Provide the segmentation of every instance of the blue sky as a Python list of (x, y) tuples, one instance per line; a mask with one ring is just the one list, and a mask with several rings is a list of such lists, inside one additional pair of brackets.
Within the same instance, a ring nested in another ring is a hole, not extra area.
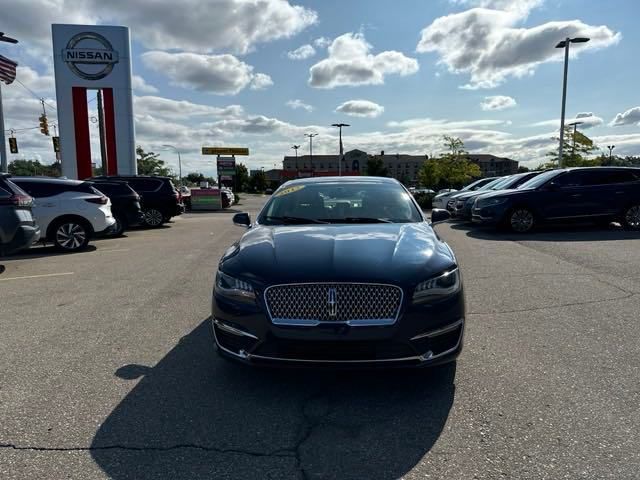
[[(176, 11), (175, 2), (159, 0), (152, 6), (141, 2), (87, 0), (80, 5), (69, 0), (25, 0), (5, 10), (10, 15), (2, 30), (22, 40), (19, 47), (0, 44), (0, 53), (19, 61), (19, 80), (55, 106), (55, 90), (51, 67), (50, 22), (128, 25), (133, 39), (137, 144), (157, 151), (163, 143), (175, 144), (184, 152), (185, 170), (213, 173), (212, 160), (198, 154), (202, 144), (248, 146), (253, 154), (245, 160), (251, 168), (277, 166), (293, 144), (302, 144), (301, 153), (307, 153), (304, 132), (316, 131), (315, 153), (332, 153), (338, 148), (335, 133), (328, 125), (341, 120), (352, 125), (345, 133), (345, 147), (375, 152), (436, 154), (442, 151), (441, 136), (446, 133), (462, 137), (470, 151), (509, 156), (531, 166), (537, 164), (551, 148), (560, 113), (562, 64), (553, 45), (566, 35), (589, 35), (593, 41), (577, 48), (570, 61), (567, 117), (582, 116), (584, 133), (594, 138), (601, 148), (614, 143), (618, 154), (640, 154), (640, 97), (637, 92), (639, 34), (636, 27), (640, 4), (633, 0), (602, 2), (570, 0), (348, 0), (299, 1), (293, 0), (184, 0)], [(37, 124), (38, 101), (18, 83), (5, 87), (7, 128), (26, 128)], [(21, 157), (52, 161), (49, 141), (35, 130), (20, 133)], [(288, 54), (302, 47), (309, 57), (295, 60)], [(163, 158), (173, 165), (175, 155), (163, 152)]]

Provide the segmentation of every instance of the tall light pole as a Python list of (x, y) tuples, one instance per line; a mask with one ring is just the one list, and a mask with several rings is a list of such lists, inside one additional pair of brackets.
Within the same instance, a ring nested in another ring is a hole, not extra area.
[(577, 129), (577, 125), (579, 125), (585, 123), (582, 121), (575, 121), (568, 124), (570, 126), (574, 126), (573, 139), (572, 154), (572, 158), (576, 157), (575, 156), (576, 140)]
[(343, 158), (343, 153), (342, 132), (342, 127), (347, 127), (351, 126), (349, 124), (341, 123), (336, 123), (331, 125), (331, 126), (338, 127), (339, 129), (339, 153), (338, 166), (339, 176), (341, 176), (341, 169)]
[(570, 43), (586, 43), (591, 39), (584, 37), (579, 37), (571, 38), (567, 37), (562, 41), (557, 44), (555, 48), (565, 48), (564, 61), (563, 89), (562, 98), (561, 119), (560, 134), (559, 149), (558, 166), (562, 168), (564, 136), (564, 125), (566, 101), (567, 82), (568, 70), (569, 48)]
[(611, 145), (606, 147), (609, 149), (609, 162), (611, 165), (612, 159), (612, 152), (615, 147), (615, 145)]
[(174, 145), (164, 144), (163, 147), (172, 149), (177, 153), (179, 166), (179, 181), (181, 187), (182, 185), (182, 177), (181, 158), (181, 154), (177, 147), (173, 146)]
[(315, 133), (312, 133), (308, 134), (303, 134), (307, 137), (309, 137), (309, 145), (310, 159), (310, 163), (312, 170), (313, 168), (313, 158), (312, 145), (312, 141), (313, 137), (317, 136), (319, 134)]
[(291, 148), (295, 150), (296, 163), (297, 165), (297, 159), (298, 155), (297, 154), (298, 150), (300, 147), (300, 145), (293, 145)]
[[(4, 129), (4, 121), (2, 101), (2, 96), (1, 87), (0, 88), (0, 172), (4, 173), (8, 173), (8, 166), (6, 148), (5, 134)], [(4, 35), (4, 32), (0, 32), (0, 41), (14, 44), (18, 44), (18, 40)], [(0, 81), (0, 86), (2, 82)], [(8, 81), (7, 83), (12, 83)]]

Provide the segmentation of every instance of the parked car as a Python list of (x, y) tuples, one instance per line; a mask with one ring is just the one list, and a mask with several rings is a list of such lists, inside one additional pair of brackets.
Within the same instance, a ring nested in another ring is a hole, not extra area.
[(411, 193), (415, 195), (420, 194), (435, 195), (436, 193), (434, 190), (426, 188), (415, 188)]
[(448, 201), (452, 195), (462, 192), (473, 191), (477, 190), (488, 183), (494, 180), (497, 177), (490, 177), (486, 178), (480, 179), (471, 183), (464, 187), (460, 190), (450, 189), (443, 189), (438, 191), (432, 202), (434, 208), (438, 208), (445, 209)]
[(179, 189), (181, 196), (182, 201), (185, 207), (185, 210), (190, 211), (191, 209), (191, 190), (189, 187), (185, 186), (181, 186)]
[(222, 196), (222, 206), (223, 208), (227, 208), (234, 204), (234, 196), (233, 192), (229, 189), (225, 188), (222, 188), (221, 192)]
[(7, 255), (29, 247), (40, 239), (40, 228), (35, 221), (32, 214), (33, 200), (28, 194), (11, 181), (8, 174), (0, 173), (0, 256)]
[(105, 194), (111, 201), (111, 209), (116, 222), (109, 233), (115, 236), (122, 235), (128, 228), (144, 224), (144, 215), (141, 205), (141, 198), (139, 194), (135, 192), (127, 182), (119, 181), (97, 181), (93, 182), (96, 189)]
[(619, 221), (627, 229), (640, 230), (640, 169), (619, 167), (592, 167), (588, 168), (558, 169), (545, 172), (523, 184), (516, 190), (495, 192), (478, 198), (473, 207), (473, 221), (480, 224), (503, 225), (518, 233), (529, 232), (539, 224), (578, 221), (587, 221), (607, 224), (613, 221)]
[(118, 180), (127, 182), (142, 198), (142, 206), (144, 217), (145, 225), (152, 227), (158, 227), (167, 222), (173, 217), (183, 214), (185, 209), (181, 199), (181, 195), (169, 177), (156, 176), (130, 175), (117, 175), (115, 176), (101, 176), (92, 178), (91, 181)]
[(454, 215), (457, 219), (467, 220), (471, 220), (472, 216), (472, 210), (475, 200), (482, 195), (496, 191), (509, 190), (515, 189), (530, 179), (540, 174), (540, 171), (536, 171), (516, 174), (506, 177), (502, 180), (486, 190), (478, 190), (474, 192), (469, 192), (451, 197), (456, 199)]
[(111, 211), (111, 202), (109, 198), (92, 186), (91, 182), (42, 177), (11, 177), (12, 181), (34, 198), (33, 213), (36, 221), (41, 228), (42, 236), (45, 240), (52, 242), (57, 249), (68, 252), (84, 249), (94, 235), (105, 233), (116, 223)]
[[(225, 254), (219, 263), (214, 283), (212, 306), (213, 328), (219, 355), (253, 365), (336, 365), (421, 367), (453, 361), (461, 351), (465, 321), (465, 309), (462, 281), (456, 259), (450, 247), (438, 237), (411, 195), (395, 179), (376, 177), (316, 177), (290, 181), (281, 186), (267, 202), (253, 224), (248, 213), (237, 213), (232, 221), (249, 229)], [(431, 221), (436, 223), (449, 217), (445, 210), (433, 210)]]
[[(452, 218), (455, 217), (456, 211), (456, 202), (459, 195), (464, 195), (472, 191), (462, 191), (456, 192), (450, 196), (448, 200), (446, 205), (446, 209), (450, 214)], [(507, 176), (501, 177), (495, 177), (490, 181), (474, 191), (478, 192), (482, 191), (486, 193), (499, 183), (505, 180)]]

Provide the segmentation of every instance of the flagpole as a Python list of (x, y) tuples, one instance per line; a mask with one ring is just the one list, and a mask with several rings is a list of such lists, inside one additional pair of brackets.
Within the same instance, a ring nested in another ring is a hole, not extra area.
[(5, 131), (3, 111), (2, 96), (2, 90), (1, 86), (2, 82), (0, 80), (0, 173), (8, 173), (7, 155), (6, 148)]

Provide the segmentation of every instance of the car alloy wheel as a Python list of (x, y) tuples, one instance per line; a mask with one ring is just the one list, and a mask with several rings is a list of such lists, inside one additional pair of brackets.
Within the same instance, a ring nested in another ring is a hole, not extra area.
[(111, 230), (111, 234), (114, 236), (121, 236), (123, 233), (125, 229), (125, 225), (122, 219), (118, 216), (114, 217), (116, 222), (113, 226)]
[(640, 229), (640, 205), (636, 205), (627, 209), (624, 215), (624, 222), (627, 227), (635, 230)]
[(56, 229), (54, 242), (57, 247), (67, 251), (74, 251), (83, 248), (88, 243), (88, 236), (86, 228), (82, 225), (72, 221), (61, 223)]
[(145, 223), (149, 226), (154, 227), (160, 226), (164, 222), (164, 218), (162, 214), (159, 210), (155, 209), (149, 209), (144, 212)]
[(510, 224), (513, 231), (520, 233), (525, 233), (529, 231), (533, 228), (534, 222), (534, 217), (531, 211), (524, 209), (517, 209), (512, 212), (510, 219)]

